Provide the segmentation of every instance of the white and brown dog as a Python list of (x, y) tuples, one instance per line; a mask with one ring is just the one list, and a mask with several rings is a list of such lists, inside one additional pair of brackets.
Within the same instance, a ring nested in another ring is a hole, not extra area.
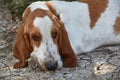
[(38, 63), (40, 67), (44, 70), (54, 70), (63, 66), (66, 67), (76, 67), (78, 63), (77, 62), (76, 54), (78, 54), (84, 52), (88, 52), (103, 45), (116, 44), (120, 43), (120, 0), (79, 0), (81, 1), (68, 2), (62, 1), (58, 1), (40, 2), (42, 1), (35, 2), (28, 6), (25, 11), (23, 15), (23, 20), (18, 30), (18, 33), (14, 47), (14, 56), (19, 59), (19, 62), (15, 63), (14, 68), (21, 68), (27, 66), (27, 61), (30, 57)]

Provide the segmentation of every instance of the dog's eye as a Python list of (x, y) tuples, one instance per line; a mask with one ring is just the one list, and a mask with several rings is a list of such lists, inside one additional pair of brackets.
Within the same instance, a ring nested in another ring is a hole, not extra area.
[(33, 34), (32, 39), (35, 41), (40, 41), (40, 36), (34, 35)]
[(58, 34), (57, 30), (56, 32), (55, 30), (52, 34), (52, 38), (55, 39), (56, 39), (56, 38)]

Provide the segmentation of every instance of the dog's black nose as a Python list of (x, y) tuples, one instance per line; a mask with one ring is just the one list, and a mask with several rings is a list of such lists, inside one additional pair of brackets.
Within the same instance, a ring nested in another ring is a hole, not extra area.
[(49, 60), (45, 62), (45, 64), (46, 68), (50, 71), (55, 71), (56, 70), (58, 66), (58, 62), (54, 60)]

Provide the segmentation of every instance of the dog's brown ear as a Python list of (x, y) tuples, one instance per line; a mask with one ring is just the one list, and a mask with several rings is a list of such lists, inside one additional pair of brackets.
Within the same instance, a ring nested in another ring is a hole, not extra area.
[(25, 25), (25, 22), (28, 16), (29, 16), (30, 10), (31, 9), (27, 8), (24, 13), (23, 17), (23, 21), (19, 28), (18, 29), (16, 40), (14, 45), (14, 49), (13, 54), (19, 61), (20, 62), (16, 62), (13, 67), (16, 68), (22, 68), (26, 66), (27, 66), (27, 60), (30, 56), (30, 54), (32, 51), (33, 50), (31, 45), (30, 42), (29, 36), (27, 32), (25, 32), (29, 30), (27, 30), (28, 28), (29, 27)]
[(22, 68), (26, 66), (27, 66), (27, 60), (30, 56), (31, 51), (32, 53), (32, 48), (30, 44), (30, 42), (29, 35), (25, 33), (24, 32), (24, 26), (22, 23), (20, 27), (19, 27), (17, 36), (16, 41), (14, 45), (14, 52), (13, 53), (15, 57), (20, 61), (18, 63), (17, 61), (14, 65), (14, 68)]
[(63, 66), (66, 67), (70, 67), (68, 68), (72, 67), (76, 67), (78, 65), (76, 56), (72, 48), (69, 40), (68, 35), (63, 23), (61, 21), (59, 22), (60, 26), (60, 33), (58, 39), (58, 48), (60, 49), (58, 49), (61, 56), (63, 60)]
[(59, 52), (63, 60), (63, 66), (66, 67), (76, 67), (77, 65), (77, 61), (76, 56), (70, 44), (70, 42), (68, 38), (68, 35), (64, 27), (61, 31), (62, 31), (59, 36)]
[(25, 22), (28, 17), (31, 13), (30, 8), (26, 8), (22, 16), (23, 23), (24, 22)]

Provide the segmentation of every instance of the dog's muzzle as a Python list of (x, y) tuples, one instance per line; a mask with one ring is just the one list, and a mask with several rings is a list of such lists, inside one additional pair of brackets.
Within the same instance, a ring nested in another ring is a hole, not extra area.
[(56, 60), (52, 60), (51, 58), (46, 59), (42, 62), (42, 66), (37, 59), (38, 58), (36, 58), (32, 56), (31, 56), (30, 60), (30, 64), (32, 68), (35, 68), (40, 67), (40, 70), (42, 67), (42, 70), (46, 70), (46, 69), (50, 71), (55, 71), (56, 70), (58, 66), (58, 62)]

